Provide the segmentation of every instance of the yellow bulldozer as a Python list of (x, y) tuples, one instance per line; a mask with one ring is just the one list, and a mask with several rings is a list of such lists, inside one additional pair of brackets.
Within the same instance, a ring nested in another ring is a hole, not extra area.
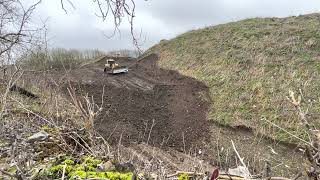
[(128, 71), (128, 67), (124, 66), (119, 66), (114, 59), (108, 59), (106, 65), (105, 63), (104, 72), (105, 72), (109, 74), (114, 74), (127, 73)]

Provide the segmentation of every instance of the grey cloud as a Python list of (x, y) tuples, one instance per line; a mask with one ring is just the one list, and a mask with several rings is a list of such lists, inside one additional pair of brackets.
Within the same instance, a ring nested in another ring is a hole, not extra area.
[(140, 10), (145, 11), (155, 18), (160, 19), (168, 25), (173, 26), (181, 26), (183, 27), (197, 25), (202, 25), (207, 22), (211, 19), (215, 17), (219, 17), (219, 12), (215, 11), (218, 9), (222, 9), (221, 5), (219, 1), (213, 1), (207, 0), (193, 1), (177, 0), (173, 1), (169, 0), (161, 0), (163, 1), (156, 0), (146, 2), (148, 5), (147, 9), (144, 3), (144, 7)]
[[(280, 17), (304, 14), (316, 12), (320, 10), (320, 0), (219, 0), (194, 0), (190, 1), (182, 0), (150, 0), (146, 1), (140, 0), (136, 0), (137, 7), (136, 14), (135, 29), (137, 34), (142, 28), (143, 36), (147, 38), (142, 48), (147, 48), (163, 39), (169, 39), (181, 33), (192, 29), (234, 21), (246, 18), (259, 17)], [(49, 24), (50, 34), (52, 38), (51, 44), (55, 47), (76, 48), (88, 49), (89, 48), (98, 48), (106, 50), (112, 50), (120, 48), (133, 48), (132, 41), (128, 24), (124, 24), (121, 28), (121, 37), (118, 35), (110, 39), (106, 38), (101, 31), (107, 34), (112, 34), (113, 28), (112, 23), (102, 24), (94, 14), (95, 9), (91, 0), (81, 1), (73, 1), (77, 9), (72, 11), (67, 15), (62, 11), (59, 1), (55, 0), (48, 0), (40, 6), (38, 13), (40, 17), (50, 16)]]
[(138, 3), (143, 7), (139, 10), (148, 12), (150, 15), (162, 20), (164, 22), (169, 26), (177, 26), (189, 28), (195, 26), (213, 25), (246, 18), (254, 17), (281, 16), (281, 17), (286, 16), (304, 14), (319, 11), (320, 9), (320, 1), (316, 0), (311, 0), (307, 1), (301, 0), (269, 0), (265, 1), (261, 0), (200, 0), (196, 1), (174, 0), (151, 0), (147, 2), (148, 4), (142, 2)]
[(108, 51), (109, 50), (126, 48), (124, 49), (132, 49), (133, 47), (131, 40), (131, 35), (129, 34), (131, 33), (126, 30), (122, 30), (121, 32), (121, 36), (119, 35), (112, 37), (107, 37), (104, 32), (102, 32), (96, 29), (86, 28), (88, 29), (78, 29), (78, 30), (74, 32), (70, 32), (66, 31), (67, 32), (54, 33), (55, 35), (51, 37), (50, 44), (65, 48), (87, 49), (96, 48)]

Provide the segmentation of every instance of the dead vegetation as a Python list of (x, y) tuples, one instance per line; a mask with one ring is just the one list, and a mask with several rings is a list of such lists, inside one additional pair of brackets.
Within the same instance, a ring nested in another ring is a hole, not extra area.
[(17, 65), (26, 70), (37, 71), (56, 70), (60, 70), (67, 69), (65, 70), (73, 69), (79, 67), (82, 63), (87, 62), (105, 55), (105, 52), (97, 50), (81, 50), (83, 51), (71, 49), (69, 50), (60, 48), (52, 49), (43, 49), (39, 48), (39, 49), (34, 50), (25, 54), (17, 61)]

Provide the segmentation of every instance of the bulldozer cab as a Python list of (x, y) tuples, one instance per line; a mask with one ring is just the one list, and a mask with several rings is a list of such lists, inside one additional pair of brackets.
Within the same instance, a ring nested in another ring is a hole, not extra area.
[(116, 63), (115, 64), (115, 60), (111, 59), (108, 59), (107, 62), (106, 66), (108, 66), (110, 68), (114, 68)]

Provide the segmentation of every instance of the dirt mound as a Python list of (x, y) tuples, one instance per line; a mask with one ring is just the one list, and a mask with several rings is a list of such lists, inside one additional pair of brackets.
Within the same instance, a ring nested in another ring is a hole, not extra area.
[(79, 69), (71, 71), (68, 77), (76, 88), (78, 93), (92, 95), (96, 104), (101, 105), (103, 102), (103, 112), (99, 115), (95, 125), (97, 130), (110, 142), (117, 143), (120, 136), (123, 143), (139, 142), (143, 141), (153, 145), (174, 147), (180, 150), (191, 147), (200, 146), (209, 135), (209, 125), (206, 119), (207, 112), (209, 105), (205, 100), (208, 96), (207, 86), (191, 78), (182, 75), (174, 71), (161, 69), (157, 65), (158, 57), (153, 54), (138, 61), (128, 60), (118, 60), (118, 64), (124, 63), (130, 67), (129, 74), (114, 75), (104, 74), (101, 66), (104, 62), (102, 60), (93, 64), (84, 66)]

